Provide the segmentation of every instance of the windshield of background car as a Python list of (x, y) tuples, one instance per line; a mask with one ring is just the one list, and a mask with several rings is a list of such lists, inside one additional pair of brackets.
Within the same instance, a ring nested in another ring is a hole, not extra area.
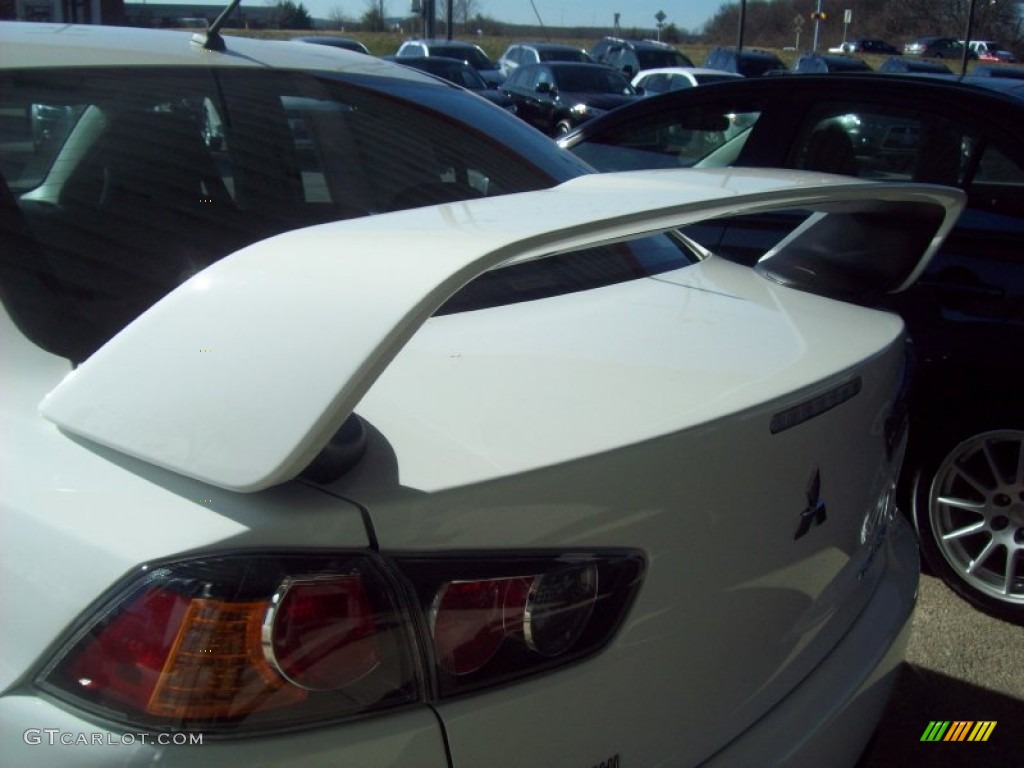
[(555, 70), (558, 88), (563, 91), (583, 93), (634, 94), (635, 90), (622, 74), (610, 68), (598, 66), (581, 66), (579, 67), (563, 67)]
[(853, 58), (849, 59), (836, 58), (829, 60), (828, 66), (831, 71), (870, 71), (870, 66), (858, 59)]
[(720, 74), (698, 73), (693, 75), (699, 84), (704, 85), (712, 83), (734, 80), (737, 79), (735, 75), (727, 73)]
[[(569, 147), (571, 152), (602, 172), (681, 167), (724, 167), (732, 164), (741, 149), (745, 137), (761, 115), (758, 111), (735, 112), (716, 106), (698, 106), (684, 110), (658, 109), (653, 107), (644, 115), (605, 126), (595, 123), (581, 133), (581, 140)], [(644, 104), (661, 104), (654, 97)]]
[(581, 50), (563, 49), (539, 49), (539, 56), (541, 61), (562, 61), (586, 63), (592, 63), (593, 59), (585, 52)]
[(677, 51), (673, 50), (638, 50), (636, 54), (640, 65), (640, 69), (651, 69), (664, 67), (685, 66), (692, 66), (692, 62), (686, 57)]
[(488, 86), (478, 71), (462, 62), (446, 61), (444, 57), (428, 57), (413, 65), (427, 72), (434, 74), (460, 86), (473, 90), (487, 90)]
[(464, 60), (476, 69), (482, 70), (496, 69), (496, 65), (480, 50), (474, 47), (452, 46), (443, 46), (431, 45), (430, 50), (432, 56), (440, 56)]
[[(530, 127), (495, 106), (450, 86), (408, 78), (247, 69), (77, 68), (0, 73), (0, 137), (2, 280), (4, 304), (24, 332), (44, 348), (77, 361), (85, 358), (166, 293), (213, 262), (255, 241), (308, 225), (443, 202), (542, 189), (593, 171)], [(557, 290), (578, 290), (663, 269), (663, 260), (640, 259), (626, 248), (594, 260), (590, 270), (562, 270)], [(536, 297), (538, 288), (507, 279), (485, 296), (488, 301), (504, 303)]]
[(739, 62), (738, 71), (748, 77), (762, 76), (767, 72), (774, 70), (786, 70), (785, 64), (778, 58), (771, 56), (743, 56)]

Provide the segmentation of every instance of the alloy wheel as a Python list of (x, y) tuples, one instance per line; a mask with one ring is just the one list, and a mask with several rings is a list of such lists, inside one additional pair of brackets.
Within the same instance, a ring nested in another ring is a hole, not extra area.
[(941, 555), (961, 580), (970, 588), (1009, 607), (1024, 608), (1024, 431), (1000, 430), (977, 434), (960, 443), (948, 454), (935, 473), (928, 497), (928, 514), (934, 540)]

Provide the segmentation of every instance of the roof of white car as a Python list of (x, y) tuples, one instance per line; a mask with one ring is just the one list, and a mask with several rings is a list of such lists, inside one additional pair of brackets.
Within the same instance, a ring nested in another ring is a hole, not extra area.
[(0, 69), (44, 68), (59, 66), (228, 66), (350, 72), (383, 75), (413, 80), (437, 82), (421, 73), (363, 54), (336, 48), (289, 41), (274, 41), (225, 36), (226, 52), (220, 53), (206, 49), (193, 40), (193, 32), (84, 25), (42, 24), (19, 22), (0, 22)]
[(646, 69), (642, 71), (641, 75), (662, 74), (682, 74), (705, 75), (721, 75), (739, 78), (743, 76), (723, 70), (703, 67), (664, 67), (658, 68)]
[(688, 76), (692, 81), (696, 81), (701, 77), (706, 77), (713, 76), (717, 78), (742, 78), (743, 76), (739, 74), (717, 69), (702, 67), (665, 67), (661, 68), (644, 69), (636, 75), (633, 81), (634, 86), (639, 81), (647, 78), (653, 75), (659, 75), (663, 74), (672, 75), (681, 75)]

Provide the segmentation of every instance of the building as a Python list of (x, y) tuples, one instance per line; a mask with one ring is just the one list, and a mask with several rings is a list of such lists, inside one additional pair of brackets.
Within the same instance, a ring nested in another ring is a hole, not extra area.
[(0, 19), (30, 21), (107, 24), (117, 25), (125, 23), (123, 0), (0, 0)]

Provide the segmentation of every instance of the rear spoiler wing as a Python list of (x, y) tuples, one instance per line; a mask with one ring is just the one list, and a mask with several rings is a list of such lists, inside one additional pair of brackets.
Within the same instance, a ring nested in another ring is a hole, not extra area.
[[(963, 205), (963, 193), (942, 187), (864, 182), (817, 174), (723, 169), (704, 171), (683, 170), (593, 175), (579, 178), (548, 190), (454, 203), (315, 226), (260, 241), (217, 262), (178, 287), (125, 328), (61, 382), (40, 404), (42, 414), (67, 432), (175, 472), (229, 490), (252, 493), (286, 481), (304, 471), (351, 414), (364, 394), (416, 331), (450, 296), (483, 272), (507, 262), (529, 259), (655, 233), (718, 217), (796, 208), (823, 214), (794, 237), (794, 250), (804, 258), (817, 253), (826, 258), (837, 244), (850, 248), (849, 238), (824, 223), (830, 215), (881, 212), (889, 205), (918, 212), (930, 229), (913, 240), (919, 251), (901, 262), (911, 264), (906, 280), (919, 273), (954, 223)], [(775, 249), (773, 278), (785, 274), (785, 249)]]

